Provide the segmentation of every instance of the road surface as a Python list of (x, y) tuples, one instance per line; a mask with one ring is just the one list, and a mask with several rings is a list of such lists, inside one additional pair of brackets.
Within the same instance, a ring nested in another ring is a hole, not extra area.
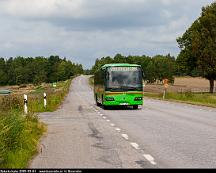
[(41, 141), (39, 154), (34, 158), (30, 164), (30, 168), (216, 168), (216, 109), (179, 103), (149, 99), (145, 98), (144, 105), (137, 110), (129, 109), (113, 109), (105, 110), (95, 105), (92, 90), (88, 84), (88, 76), (81, 76), (73, 79), (70, 91), (60, 109), (51, 113), (44, 113), (40, 114), (41, 120), (48, 124), (48, 131)]

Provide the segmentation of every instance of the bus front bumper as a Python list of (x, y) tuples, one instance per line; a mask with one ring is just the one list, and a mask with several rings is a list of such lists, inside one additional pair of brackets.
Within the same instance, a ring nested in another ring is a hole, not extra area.
[(130, 106), (139, 105), (143, 105), (143, 95), (141, 94), (123, 94), (119, 95), (115, 95), (109, 96), (111, 95), (105, 96), (103, 103), (103, 105), (108, 106)]

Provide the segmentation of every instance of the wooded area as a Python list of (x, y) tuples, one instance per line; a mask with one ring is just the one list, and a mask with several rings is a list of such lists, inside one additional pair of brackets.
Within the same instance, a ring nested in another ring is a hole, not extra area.
[(47, 58), (43, 57), (36, 57), (34, 58), (30, 57), (24, 58), (26, 57), (18, 57), (12, 58), (12, 57), (8, 59), (0, 58), (0, 85), (16, 85), (32, 83), (35, 84), (39, 84), (43, 82), (47, 82), (47, 83), (65, 80), (70, 78), (70, 77), (74, 75), (83, 73), (83, 68), (81, 64), (77, 64), (73, 63), (69, 60), (66, 60), (66, 58), (62, 59), (58, 56), (51, 56)]
[(144, 77), (145, 81), (149, 83), (153, 83), (157, 81), (162, 82), (163, 79), (167, 78), (171, 82), (173, 82), (174, 78), (173, 77), (176, 72), (176, 70), (175, 57), (169, 55), (169, 54), (165, 56), (161, 55), (158, 55), (153, 57), (145, 56), (146, 55), (140, 56), (126, 56), (126, 57), (120, 54), (116, 54), (113, 58), (109, 57), (104, 57), (100, 59), (96, 59), (95, 64), (92, 68), (90, 72), (92, 74), (105, 64), (112, 63), (126, 63), (137, 64), (141, 65), (145, 76)]

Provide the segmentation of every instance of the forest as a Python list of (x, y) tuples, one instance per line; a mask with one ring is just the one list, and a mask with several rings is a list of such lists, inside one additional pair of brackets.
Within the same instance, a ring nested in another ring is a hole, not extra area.
[(12, 57), (8, 58), (10, 59), (0, 58), (0, 85), (16, 85), (33, 83), (34, 84), (40, 84), (44, 82), (49, 83), (60, 81), (62, 81), (68, 79), (72, 76), (83, 73), (83, 68), (81, 64), (76, 64), (65, 58), (61, 58), (58, 56), (51, 56), (47, 58), (45, 57), (27, 57), (27, 58), (19, 56), (14, 58)]

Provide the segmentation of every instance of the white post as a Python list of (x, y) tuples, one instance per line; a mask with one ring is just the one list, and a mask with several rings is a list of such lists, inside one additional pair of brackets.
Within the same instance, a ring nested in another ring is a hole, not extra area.
[(24, 94), (24, 113), (27, 114), (28, 113), (27, 102), (28, 98), (27, 100), (27, 96), (28, 95)]
[(44, 107), (45, 109), (47, 104), (46, 97), (46, 93), (44, 93)]

